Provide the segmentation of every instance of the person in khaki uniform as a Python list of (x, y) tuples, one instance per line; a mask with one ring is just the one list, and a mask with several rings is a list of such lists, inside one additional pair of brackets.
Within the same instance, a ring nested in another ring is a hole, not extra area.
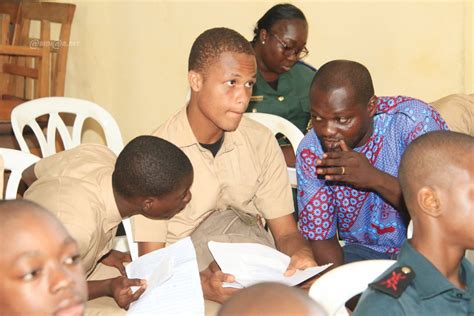
[[(140, 136), (131, 141), (123, 150), (117, 158), (106, 146), (95, 144), (85, 144), (43, 159), (26, 170), (23, 177), (27, 184), (33, 183), (25, 193), (24, 197), (36, 202), (54, 213), (78, 242), (81, 256), (88, 280), (89, 300), (105, 296), (112, 297), (117, 304), (112, 304), (112, 310), (119, 307), (127, 309), (130, 303), (137, 299), (145, 289), (146, 285), (143, 280), (126, 278), (123, 262), (131, 260), (130, 255), (111, 250), (118, 226), (123, 218), (139, 214), (150, 218), (169, 219), (184, 208), (191, 198), (189, 190), (193, 180), (193, 171), (191, 163), (181, 150), (169, 142), (159, 138), (150, 136)], [(107, 271), (100, 273), (100, 267), (114, 267), (112, 275)], [(130, 286), (142, 286), (134, 295), (130, 290)], [(104, 272), (111, 276), (103, 280)]]
[[(265, 231), (260, 223), (261, 218), (265, 219), (277, 248), (292, 258), (286, 273), (290, 275), (297, 270), (316, 265), (308, 245), (299, 233), (292, 215), (294, 211), (289, 181), (283, 156), (276, 140), (268, 129), (243, 116), (249, 102), (256, 76), (256, 62), (254, 52), (249, 42), (237, 32), (226, 28), (214, 28), (204, 32), (195, 41), (190, 52), (188, 78), (191, 89), (190, 102), (156, 131), (154, 135), (169, 140), (182, 149), (192, 162), (195, 173), (195, 181), (191, 190), (194, 198), (183, 211), (172, 219), (164, 221), (154, 221), (140, 217), (134, 218), (135, 240), (140, 242), (139, 249), (141, 254), (163, 247), (191, 234), (205, 225), (210, 234), (226, 234), (228, 227), (243, 221), (256, 230), (266, 242)], [(206, 313), (210, 314), (208, 300), (222, 303), (237, 290), (222, 287), (222, 282), (233, 282), (233, 276), (221, 272), (214, 262), (201, 272), (201, 281), (206, 302)], [(207, 239), (193, 238), (199, 262), (201, 250), (207, 248)], [(234, 214), (231, 223), (215, 219)], [(230, 242), (236, 240), (229, 237)]]

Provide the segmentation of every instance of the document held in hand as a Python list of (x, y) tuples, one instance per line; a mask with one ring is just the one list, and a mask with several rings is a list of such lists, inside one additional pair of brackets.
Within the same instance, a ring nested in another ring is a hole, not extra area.
[(132, 303), (126, 315), (204, 315), (204, 302), (197, 262), (195, 250), (191, 239), (188, 237), (178, 242), (162, 249), (151, 252), (135, 260), (126, 267), (127, 277), (132, 278), (147, 279), (147, 287), (145, 291), (138, 300)]
[(226, 243), (210, 241), (208, 246), (214, 258), (220, 267), (222, 272), (231, 274), (235, 276), (236, 282), (232, 283), (226, 283), (223, 287), (230, 287), (241, 288), (264, 282), (278, 282), (290, 286), (294, 286), (312, 277), (328, 268), (332, 263), (321, 266), (313, 267), (303, 270), (299, 270), (293, 275), (287, 278), (283, 275), (287, 268), (290, 262), (290, 257), (270, 247), (255, 243)]

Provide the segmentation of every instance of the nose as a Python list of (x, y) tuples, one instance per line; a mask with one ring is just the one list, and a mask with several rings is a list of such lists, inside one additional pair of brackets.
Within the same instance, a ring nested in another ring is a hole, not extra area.
[(71, 288), (74, 283), (74, 280), (71, 275), (71, 274), (66, 267), (59, 262), (50, 268), (50, 273), (49, 284), (51, 293), (56, 293), (67, 288)]
[(247, 107), (252, 93), (252, 89), (250, 89), (244, 86), (243, 86), (238, 89), (236, 89), (236, 94), (235, 96), (237, 104)]
[(287, 58), (287, 60), (289, 60), (295, 63), (297, 60), (298, 62), (298, 54), (296, 52), (292, 52), (294, 53), (288, 55)]
[(334, 137), (337, 133), (337, 129), (334, 122), (330, 121), (326, 121), (321, 127), (320, 132), (322, 137)]

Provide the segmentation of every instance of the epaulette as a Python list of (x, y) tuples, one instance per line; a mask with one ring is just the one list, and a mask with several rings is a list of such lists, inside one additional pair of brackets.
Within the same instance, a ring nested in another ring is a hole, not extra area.
[(408, 266), (399, 266), (389, 271), (386, 275), (377, 281), (370, 284), (369, 283), (369, 287), (373, 289), (387, 294), (393, 297), (399, 298), (406, 289), (416, 275), (412, 268)]

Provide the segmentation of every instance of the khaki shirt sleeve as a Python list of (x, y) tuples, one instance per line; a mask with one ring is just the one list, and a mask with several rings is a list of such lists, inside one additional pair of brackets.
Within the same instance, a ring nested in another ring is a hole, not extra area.
[(92, 212), (85, 212), (84, 209), (89, 208), (93, 202), (89, 201), (79, 185), (75, 185), (74, 182), (68, 183), (59, 179), (52, 179), (47, 181), (35, 182), (25, 193), (24, 198), (35, 202), (51, 212), (59, 219), (69, 233), (76, 241), (79, 247), (82, 263), (87, 273), (92, 270), (96, 263), (95, 251), (90, 251), (97, 242), (93, 238), (97, 220)]
[(275, 219), (293, 213), (294, 209), (291, 188), (289, 181), (288, 172), (282, 152), (275, 138), (271, 134), (267, 134), (272, 137), (268, 137), (259, 145), (265, 150), (260, 153), (263, 157), (259, 159), (263, 159), (262, 174), (258, 180), (260, 184), (257, 189), (255, 203), (257, 208), (266, 219)]
[(445, 120), (450, 130), (463, 133), (474, 136), (474, 94), (467, 95), (465, 94), (453, 94), (438, 100), (431, 103), (433, 106), (441, 115)]
[(168, 220), (153, 220), (145, 217), (141, 215), (136, 215), (131, 218), (131, 222), (134, 239), (135, 242), (166, 242), (168, 230), (167, 227)]
[(46, 174), (50, 175), (48, 176), (53, 176), (57, 175), (56, 169), (57, 170), (62, 164), (63, 160), (63, 156), (64, 156), (70, 153), (67, 152), (61, 152), (58, 154), (56, 154), (43, 158), (35, 164), (34, 168), (34, 172), (37, 179), (41, 178), (42, 177)]

